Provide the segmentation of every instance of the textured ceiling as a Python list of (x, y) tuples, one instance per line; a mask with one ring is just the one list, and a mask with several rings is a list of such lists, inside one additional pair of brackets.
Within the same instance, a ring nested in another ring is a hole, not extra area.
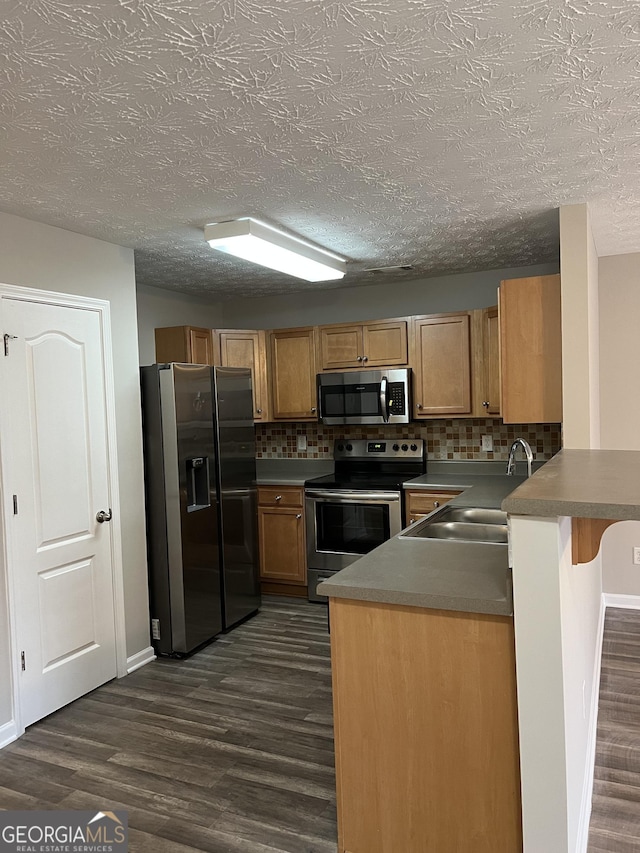
[(636, 0), (333, 0), (0, 0), (0, 207), (5, 211), (135, 248), (138, 282), (221, 298), (320, 288), (219, 255), (203, 242), (204, 223), (246, 214), (280, 225), (349, 258), (344, 287), (388, 280), (394, 274), (373, 274), (365, 269), (411, 263), (413, 276), (544, 262), (558, 258), (557, 206), (589, 201), (600, 255), (640, 250), (640, 8)]

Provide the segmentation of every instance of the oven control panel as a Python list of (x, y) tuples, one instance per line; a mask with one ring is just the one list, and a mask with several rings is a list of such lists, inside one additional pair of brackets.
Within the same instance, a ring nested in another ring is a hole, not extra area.
[(371, 459), (420, 460), (424, 458), (424, 440), (408, 438), (397, 440), (337, 439), (334, 445), (334, 459), (338, 460), (347, 459)]

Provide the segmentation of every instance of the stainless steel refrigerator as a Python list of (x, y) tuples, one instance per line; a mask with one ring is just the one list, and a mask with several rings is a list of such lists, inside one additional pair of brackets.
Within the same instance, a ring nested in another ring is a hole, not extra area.
[(257, 539), (257, 503), (255, 479), (255, 443), (250, 369), (175, 364), (157, 364), (141, 368), (148, 551), (152, 641), (157, 654), (184, 656), (257, 611), (260, 605)]

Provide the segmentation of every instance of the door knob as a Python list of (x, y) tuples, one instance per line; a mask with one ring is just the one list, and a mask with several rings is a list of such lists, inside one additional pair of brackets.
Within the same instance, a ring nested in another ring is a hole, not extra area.
[(97, 512), (96, 517), (96, 521), (101, 524), (105, 522), (109, 522), (112, 518), (112, 512), (110, 507), (108, 511), (100, 510), (102, 511)]

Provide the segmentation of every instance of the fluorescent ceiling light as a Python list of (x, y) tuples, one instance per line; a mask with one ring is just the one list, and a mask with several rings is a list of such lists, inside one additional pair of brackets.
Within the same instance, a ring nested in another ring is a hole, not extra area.
[(236, 256), (248, 261), (309, 281), (321, 281), (341, 279), (345, 275), (346, 267), (345, 259), (249, 217), (241, 219), (209, 224), (204, 227), (205, 238), (214, 249)]

